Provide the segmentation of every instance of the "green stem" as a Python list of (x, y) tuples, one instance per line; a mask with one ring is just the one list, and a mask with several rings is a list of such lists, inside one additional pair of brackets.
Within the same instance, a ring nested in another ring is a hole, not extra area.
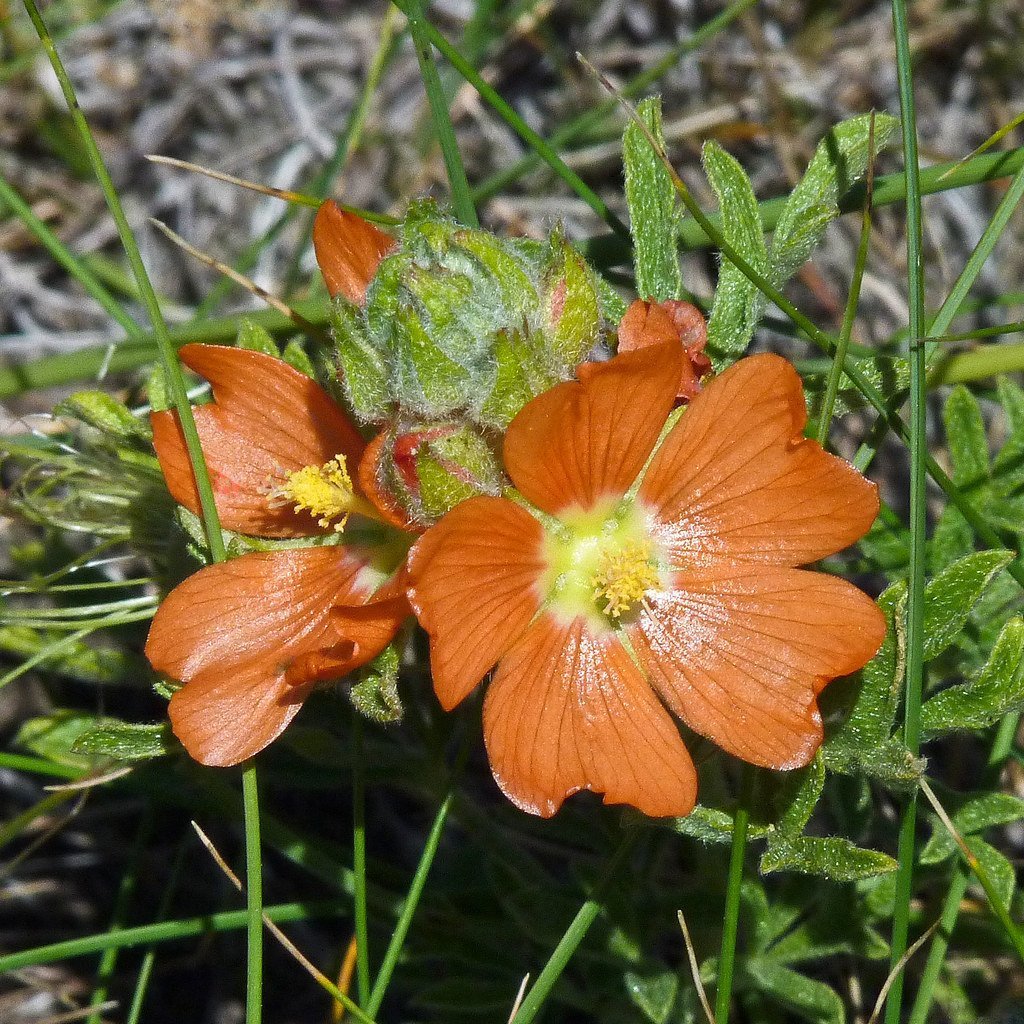
[(78, 101), (74, 89), (34, 0), (22, 0), (57, 77), (69, 110), (118, 230), (119, 235), (148, 314), (181, 427), (196, 483), (208, 545), (215, 561), (225, 559), (224, 544), (207, 468), (186, 391), (184, 377), (168, 332), (158, 301), (117, 193)]
[(375, 1017), (382, 1003), (410, 927), (435, 856), (455, 792), (450, 790), (438, 809), (397, 922), (372, 989), (366, 1011), (370, 1017)]
[(635, 843), (640, 833), (634, 829), (626, 834), (595, 887), (592, 895), (581, 907), (560, 940), (552, 954), (518, 1009), (510, 1024), (531, 1024), (570, 960), (603, 908), (603, 897)]
[[(927, 450), (926, 359), (920, 179), (908, 24), (905, 0), (893, 0), (892, 9), (900, 100), (907, 200), (907, 251), (908, 263), (910, 394), (910, 552), (906, 628), (906, 672), (903, 735), (904, 743), (914, 756), (919, 752), (921, 731), (920, 714), (924, 674), (924, 612), (927, 512)], [(916, 792), (905, 805), (899, 833), (898, 864), (891, 942), (891, 966), (895, 971), (907, 950), (914, 870), (917, 797)], [(885, 1012), (885, 1024), (900, 1024), (904, 973), (900, 970), (889, 992)]]
[(260, 821), (256, 767), (251, 763), (242, 774), (246, 864), (247, 930), (247, 979), (246, 1024), (260, 1024), (262, 1016), (262, 970), (263, 924), (262, 867), (260, 833)]
[[(424, 21), (421, 28), (424, 36), (449, 62), (456, 70), (521, 138), (609, 225), (616, 234), (626, 239), (630, 238), (628, 228), (559, 156), (553, 147), (537, 133), (531, 129), (507, 102), (476, 71), (433, 25)], [(391, 0), (409, 17), (414, 36), (416, 31), (413, 21), (414, 12), (419, 9), (419, 0)], [(472, 205), (473, 199), (471, 194), (467, 199)]]
[(734, 971), (742, 884), (754, 773), (751, 765), (743, 764), (740, 800), (735, 812), (723, 923), (722, 943), (719, 962), (715, 1009), (716, 1024), (728, 1024)]
[(354, 909), (357, 958), (357, 988), (359, 1005), (366, 1006), (370, 993), (370, 958), (368, 936), (366, 885), (365, 786), (363, 728), (363, 717), (356, 710), (353, 714), (352, 749), (353, 826), (353, 872), (355, 888), (354, 897)]
[(435, 131), (442, 153), (450, 185), (454, 212), (459, 221), (470, 227), (477, 227), (479, 223), (449, 113), (447, 101), (433, 58), (429, 26), (423, 13), (421, 0), (402, 0), (395, 4), (407, 17), (421, 74), (431, 111)]

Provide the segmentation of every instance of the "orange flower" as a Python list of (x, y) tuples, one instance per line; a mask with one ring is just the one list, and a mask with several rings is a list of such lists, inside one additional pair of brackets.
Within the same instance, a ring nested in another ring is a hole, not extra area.
[(882, 643), (885, 619), (870, 598), (842, 579), (794, 568), (836, 552), (862, 536), (878, 513), (877, 489), (848, 464), (800, 435), (806, 419), (800, 379), (789, 362), (770, 354), (743, 359), (710, 382), (657, 445), (675, 400), (684, 352), (677, 339), (579, 367), (577, 381), (559, 385), (527, 404), (507, 429), (503, 460), (519, 495), (514, 499), (479, 497), (460, 504), (417, 542), (409, 557), (410, 601), (430, 637), (434, 688), (446, 710), (460, 703), (496, 664), (483, 709), (485, 739), (494, 777), (507, 796), (521, 809), (547, 817), (581, 788), (602, 792), (606, 803), (629, 803), (651, 816), (687, 814), (696, 802), (696, 771), (668, 711), (729, 752), (754, 764), (780, 769), (808, 764), (823, 739), (816, 697), (829, 680), (862, 668)]
[[(353, 522), (346, 537), (351, 543), (255, 552), (202, 569), (175, 588), (161, 604), (150, 630), (145, 653), (155, 669), (186, 684), (172, 696), (169, 710), (174, 731), (193, 757), (207, 765), (232, 765), (256, 754), (281, 733), (317, 681), (338, 678), (372, 659), (390, 642), (409, 609), (396, 568), (404, 552), (403, 536), (389, 527), (359, 531)], [(403, 527), (405, 521), (379, 499), (373, 477), (362, 465), (370, 450), (345, 416), (315, 382), (279, 359), (251, 351), (189, 344), (180, 353), (183, 362), (210, 382), (215, 402), (193, 410), (223, 527), (233, 531), (268, 538), (296, 538), (336, 534), (351, 515)], [(154, 444), (168, 488), (176, 501), (197, 513), (199, 507), (197, 491), (177, 416), (169, 411), (153, 414)], [(349, 475), (349, 466), (357, 469), (355, 483)]]

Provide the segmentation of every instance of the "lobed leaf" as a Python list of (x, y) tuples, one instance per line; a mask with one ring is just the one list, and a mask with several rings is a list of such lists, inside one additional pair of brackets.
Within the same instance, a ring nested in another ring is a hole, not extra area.
[(175, 751), (178, 746), (172, 735), (168, 724), (138, 724), (107, 720), (81, 734), (71, 745), (71, 752), (109, 757), (119, 761), (134, 762), (165, 756)]
[(760, 871), (765, 874), (785, 870), (823, 877), (839, 882), (851, 881), (895, 871), (898, 865), (893, 858), (879, 851), (858, 847), (845, 838), (800, 836), (792, 839), (770, 840), (760, 860)]
[[(723, 235), (733, 248), (757, 271), (768, 277), (768, 256), (759, 207), (748, 177), (739, 163), (714, 141), (704, 143), (702, 155), (706, 175), (719, 203)], [(749, 344), (764, 304), (763, 296), (755, 284), (729, 260), (723, 257), (711, 313), (708, 322), (707, 349), (716, 370), (722, 370), (744, 352)]]
[[(623, 150), (625, 178), (625, 194), (630, 214), (630, 229), (633, 239), (636, 290), (639, 297), (658, 301), (681, 298), (683, 290), (677, 243), (676, 193), (668, 171), (641, 128), (631, 120), (624, 131)], [(664, 150), (660, 97), (649, 97), (637, 105), (637, 114)]]

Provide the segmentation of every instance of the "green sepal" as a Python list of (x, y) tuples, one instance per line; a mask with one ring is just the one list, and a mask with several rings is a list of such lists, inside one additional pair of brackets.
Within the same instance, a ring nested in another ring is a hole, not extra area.
[(485, 273), (474, 276), (489, 283), (494, 289), (507, 317), (513, 320), (524, 317), (535, 308), (537, 300), (537, 288), (526, 268), (526, 263), (508, 242), (486, 232), (462, 229), (455, 233), (454, 240), (459, 248), (471, 254), (480, 264)]
[[(625, 179), (625, 194), (629, 210), (637, 294), (642, 298), (656, 300), (677, 299), (682, 296), (682, 281), (677, 246), (676, 194), (670, 174), (643, 130), (631, 120), (624, 131), (623, 152)], [(637, 114), (660, 146), (664, 149), (660, 97), (650, 97), (638, 103)]]
[(538, 333), (501, 332), (494, 340), (493, 354), (496, 370), (496, 374), (477, 416), (481, 423), (501, 429), (505, 428), (528, 401), (559, 382), (560, 378), (546, 363), (543, 337)]
[(377, 422), (385, 419), (392, 402), (387, 359), (364, 328), (358, 308), (340, 296), (333, 300), (329, 310), (329, 317), (345, 393), (356, 416), (365, 421)]
[(81, 734), (72, 744), (72, 753), (108, 757), (118, 761), (131, 762), (149, 760), (174, 753), (179, 747), (167, 723), (155, 724), (138, 724), (107, 720)]
[(924, 703), (921, 710), (922, 732), (928, 737), (955, 730), (980, 730), (1001, 719), (1005, 714), (1024, 711), (1024, 621), (1014, 617), (1003, 626), (986, 664), (974, 678), (966, 683), (952, 686), (939, 692)]
[(416, 453), (416, 470), (419, 486), (419, 511), (424, 522), (435, 522), (462, 501), (483, 494), (494, 496), (500, 493), (504, 479), (499, 462), (490, 444), (471, 427), (461, 426), (436, 438), (426, 441)]
[(235, 344), (237, 348), (261, 353), (276, 358), (280, 358), (280, 351), (275, 340), (263, 326), (250, 318), (243, 317), (239, 323)]
[(305, 349), (303, 341), (300, 337), (293, 337), (286, 344), (282, 352), (281, 357), (288, 365), (314, 380), (316, 379), (316, 370), (313, 362)]
[(411, 310), (406, 310), (401, 322), (395, 325), (397, 364), (398, 372), (395, 387), (395, 397), (400, 408), (415, 415), (431, 418), (445, 415), (461, 407), (467, 399), (470, 374), (464, 367), (449, 357), (436, 345), (420, 320)]
[(54, 409), (55, 415), (71, 418), (83, 422), (113, 439), (127, 442), (151, 440), (152, 432), (147, 421), (136, 416), (124, 405), (105, 392), (97, 391), (82, 391), (71, 395), (57, 404)]
[(357, 671), (355, 681), (349, 691), (349, 699), (357, 712), (379, 724), (400, 722), (404, 713), (403, 705), (398, 692), (398, 681), (400, 661), (397, 646), (393, 643), (368, 664)]
[[(756, 272), (768, 277), (768, 258), (759, 206), (748, 177), (739, 163), (715, 142), (707, 141), (702, 150), (705, 173), (719, 203), (723, 237)], [(727, 258), (723, 257), (711, 313), (707, 325), (707, 350), (716, 370), (721, 371), (745, 351), (749, 344), (764, 305), (764, 297), (755, 284)]]
[(560, 230), (556, 230), (551, 236), (551, 259), (543, 273), (541, 291), (542, 319), (553, 350), (561, 359), (565, 370), (570, 373), (590, 350), (597, 340), (600, 318), (599, 298), (594, 274), (580, 255), (566, 241)]

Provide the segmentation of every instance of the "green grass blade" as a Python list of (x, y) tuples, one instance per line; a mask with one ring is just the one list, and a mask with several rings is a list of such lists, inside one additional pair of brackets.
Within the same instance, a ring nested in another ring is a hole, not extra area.
[(603, 908), (603, 897), (638, 838), (640, 832), (632, 830), (626, 834), (595, 887), (592, 896), (583, 903), (509, 1024), (530, 1024), (537, 1015), (558, 979)]
[(437, 850), (454, 795), (452, 789), (445, 797), (436, 814), (408, 892), (373, 986), (366, 1011), (370, 1017), (376, 1017), (384, 998), (411, 924)]
[(73, 276), (110, 317), (118, 323), (129, 337), (139, 340), (145, 336), (144, 332), (123, 306), (86, 265), (83, 261), (73, 254), (47, 225), (35, 215), (31, 208), (0, 174), (0, 202), (5, 203), (59, 264)]
[(395, 4), (407, 17), (424, 86), (428, 99), (436, 135), (441, 149), (449, 180), (453, 209), (458, 220), (470, 227), (477, 227), (479, 223), (448, 109), (448, 102), (433, 59), (431, 29), (423, 13), (421, 0), (401, 0)]
[[(915, 756), (920, 748), (920, 712), (924, 675), (924, 612), (927, 512), (927, 442), (926, 361), (921, 202), (911, 55), (905, 0), (893, 0), (892, 7), (901, 113), (907, 204), (907, 254), (908, 260), (910, 395), (910, 553), (906, 624), (906, 655), (903, 741)], [(890, 964), (896, 970), (907, 950), (916, 842), (916, 792), (903, 809), (899, 835)], [(886, 1024), (900, 1024), (904, 973), (900, 970), (887, 996), (885, 1014)]]
[(735, 812), (727, 883), (726, 902), (723, 917), (723, 930), (718, 972), (715, 1008), (715, 1019), (718, 1024), (728, 1024), (737, 944), (740, 903), (754, 773), (751, 765), (743, 765), (740, 801)]
[(251, 763), (242, 774), (246, 865), (247, 933), (247, 979), (246, 1024), (260, 1024), (262, 1017), (262, 971), (263, 929), (262, 866), (257, 776), (255, 766)]
[(371, 990), (366, 891), (367, 866), (366, 861), (364, 744), (363, 739), (364, 724), (362, 715), (356, 710), (353, 715), (352, 744), (353, 836), (353, 873), (355, 885), (354, 910), (357, 957), (357, 985), (358, 1001), (361, 1006), (367, 1006)]
[[(695, 51), (728, 26), (741, 14), (755, 4), (758, 0), (737, 0), (705, 24), (692, 35), (672, 48), (649, 68), (637, 75), (622, 87), (622, 95), (633, 100), (668, 72), (685, 54)], [(508, 167), (491, 175), (473, 190), (474, 200), (478, 203), (488, 200), (510, 184), (539, 166), (544, 161), (538, 150), (533, 150)], [(548, 145), (555, 150), (588, 133), (602, 124), (617, 107), (615, 99), (598, 104), (572, 120), (551, 135)]]
[[(114, 947), (121, 949), (172, 941), (226, 931), (247, 928), (249, 917), (248, 909), (214, 913), (195, 917), (128, 928), (112, 933), (105, 933), (52, 943), (0, 957), (0, 974), (30, 966), (56, 962), (75, 957), (93, 955)], [(265, 907), (264, 912), (273, 922), (282, 923), (332, 917), (348, 909), (350, 900), (345, 898), (315, 902), (295, 902)]]
[(87, 121), (80, 107), (73, 87), (34, 0), (22, 0), (35, 28), (62, 90), (64, 97), (112, 216), (148, 313), (181, 426), (197, 486), (208, 545), (215, 560), (223, 560), (225, 552), (220, 525), (205, 461), (188, 398), (182, 371), (168, 333), (158, 301), (118, 196)]
[[(551, 145), (529, 127), (508, 103), (476, 71), (434, 26), (424, 20), (421, 29), (424, 36), (499, 115), (556, 173), (574, 191), (611, 227), (614, 232), (628, 241), (630, 232), (622, 222), (578, 175), (565, 164)], [(391, 0), (408, 16), (415, 35), (414, 13), (420, 8), (420, 0)], [(472, 204), (472, 195), (467, 200)]]

